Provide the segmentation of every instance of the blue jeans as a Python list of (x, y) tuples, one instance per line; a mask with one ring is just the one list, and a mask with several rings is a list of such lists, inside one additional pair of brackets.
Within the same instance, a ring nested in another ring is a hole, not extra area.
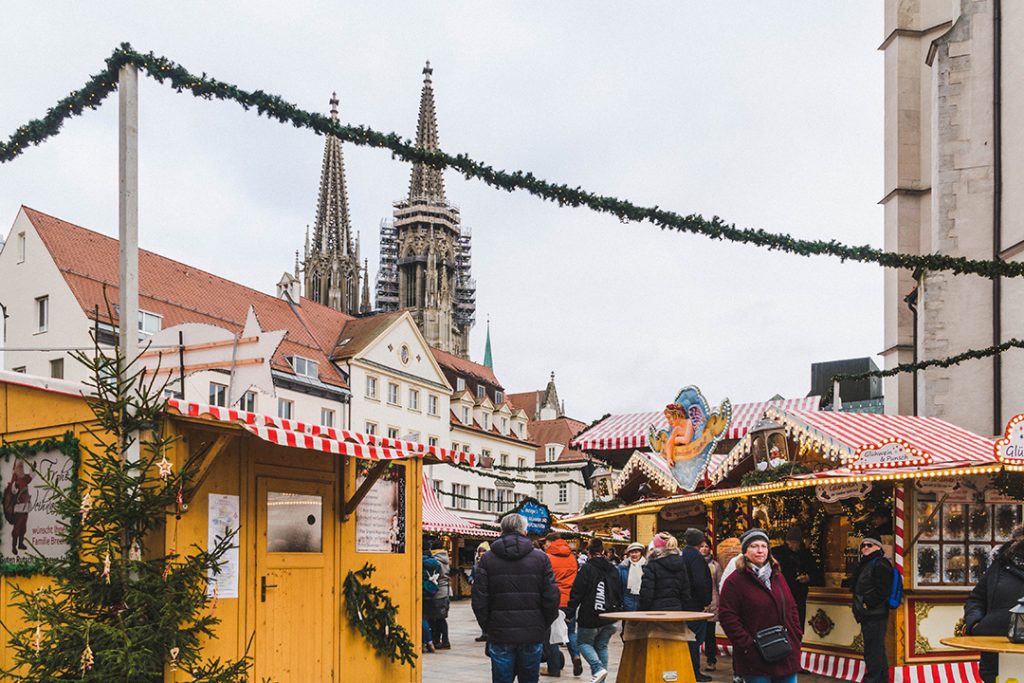
[(744, 676), (743, 679), (745, 683), (797, 683), (797, 674), (788, 674), (790, 675), (772, 676)]
[(422, 619), (423, 641), (424, 645), (433, 641), (433, 636), (431, 631), (430, 622), (428, 619), (424, 618)]
[[(553, 674), (559, 674), (565, 663), (560, 648), (560, 644), (546, 644), (543, 662), (546, 663), (548, 673)], [(570, 619), (567, 617), (566, 622), (568, 633), (568, 641), (567, 646), (571, 659), (579, 658), (580, 654), (577, 644), (577, 639), (575, 618)]]
[(700, 675), (700, 646), (705, 642), (708, 624), (708, 621), (689, 621), (685, 623), (695, 636), (695, 640), (688, 642), (691, 658), (692, 669), (695, 676)]
[(491, 665), (492, 683), (512, 683), (518, 677), (518, 683), (538, 683), (540, 664), (544, 648), (544, 643), (511, 644), (488, 643), (488, 653), (491, 659)]
[(577, 643), (581, 655), (587, 662), (590, 667), (592, 677), (599, 671), (608, 669), (608, 644), (611, 637), (616, 631), (616, 626), (614, 622), (597, 628), (589, 628), (579, 627), (577, 634)]

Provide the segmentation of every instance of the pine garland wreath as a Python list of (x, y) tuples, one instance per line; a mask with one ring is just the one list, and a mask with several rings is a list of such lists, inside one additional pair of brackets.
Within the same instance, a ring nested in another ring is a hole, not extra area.
[(356, 629), (379, 655), (388, 657), (390, 661), (397, 661), (415, 668), (416, 648), (408, 632), (397, 620), (398, 607), (393, 603), (387, 591), (369, 583), (370, 578), (376, 569), (374, 565), (367, 563), (359, 570), (348, 572), (344, 580), (343, 589), (346, 613), (350, 624)]
[(742, 477), (740, 481), (740, 486), (752, 486), (761, 484), (778, 482), (795, 475), (809, 473), (811, 470), (806, 466), (800, 463), (792, 462), (774, 468), (770, 468), (763, 471), (756, 470), (749, 472)]
[[(557, 480), (548, 480), (540, 481), (538, 480), (514, 477), (509, 475), (489, 472), (480, 468), (453, 462), (445, 462), (446, 465), (475, 474), (479, 476), (490, 478), (505, 482), (532, 484), (572, 484), (584, 488), (588, 488), (584, 482), (573, 479)], [(579, 473), (579, 469), (573, 470)]]
[(167, 58), (138, 52), (123, 42), (106, 61), (106, 69), (90, 78), (84, 86), (61, 100), (41, 119), (33, 120), (17, 129), (6, 142), (0, 142), (0, 163), (12, 161), (30, 145), (37, 145), (58, 134), (65, 120), (97, 107), (117, 88), (119, 67), (130, 63), (161, 83), (167, 82), (178, 92), (189, 92), (199, 98), (235, 101), (246, 110), (255, 108), (260, 115), (323, 135), (332, 135), (352, 144), (391, 150), (393, 158), (438, 168), (451, 168), (469, 179), (477, 179), (492, 187), (510, 192), (519, 189), (560, 206), (583, 207), (617, 217), (622, 222), (649, 222), (661, 228), (701, 235), (713, 239), (733, 241), (804, 256), (833, 256), (843, 261), (872, 262), (883, 267), (974, 274), (989, 278), (1024, 276), (1024, 263), (997, 260), (985, 261), (940, 254), (915, 255), (889, 252), (868, 245), (850, 246), (834, 240), (805, 240), (761, 229), (739, 228), (717, 216), (708, 219), (698, 214), (683, 215), (654, 206), (639, 206), (629, 201), (539, 179), (531, 172), (499, 170), (462, 154), (452, 155), (442, 151), (419, 148), (394, 133), (382, 133), (365, 126), (347, 126), (321, 114), (305, 111), (280, 97), (260, 90), (249, 91), (202, 74), (197, 76)]

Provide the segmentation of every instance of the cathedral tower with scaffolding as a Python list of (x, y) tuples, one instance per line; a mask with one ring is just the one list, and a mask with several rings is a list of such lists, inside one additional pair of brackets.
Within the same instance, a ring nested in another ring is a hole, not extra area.
[[(446, 200), (442, 170), (422, 163), (414, 163), (412, 171), (408, 197), (394, 203), (394, 219), (380, 225), (380, 266), (376, 283), (376, 303), (379, 310), (409, 309), (428, 343), (441, 350), (467, 358), (469, 332), (475, 321), (475, 282), (471, 276), (471, 230), (461, 225), (460, 210)], [(424, 149), (437, 150), (439, 146), (431, 67), (427, 61), (420, 103), (416, 145)]]

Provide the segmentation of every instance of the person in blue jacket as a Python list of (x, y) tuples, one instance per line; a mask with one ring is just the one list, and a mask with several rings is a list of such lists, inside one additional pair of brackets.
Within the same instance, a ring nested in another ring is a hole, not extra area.
[(624, 559), (618, 564), (618, 569), (622, 582), (624, 601), (624, 606), (627, 611), (636, 611), (639, 607), (640, 590), (643, 576), (643, 568), (647, 563), (645, 556), (646, 547), (642, 544), (634, 542), (627, 547)]

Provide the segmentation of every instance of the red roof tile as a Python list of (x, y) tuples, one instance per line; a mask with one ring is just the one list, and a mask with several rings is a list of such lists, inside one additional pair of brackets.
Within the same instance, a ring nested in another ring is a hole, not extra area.
[(431, 348), (435, 358), (439, 365), (462, 375), (467, 375), (497, 387), (503, 389), (492, 369), (485, 366), (440, 350), (435, 348)]
[[(252, 305), (262, 329), (288, 331), (272, 361), (273, 369), (290, 374), (295, 374), (285, 356), (298, 355), (318, 361), (320, 380), (333, 386), (346, 387), (345, 381), (326, 356), (338, 338), (338, 333), (352, 317), (304, 298), (297, 307), (284, 300), (145, 250), (139, 249), (139, 304), (142, 309), (162, 316), (164, 328), (183, 323), (206, 323), (222, 327), (236, 333), (241, 332), (248, 309)], [(87, 316), (93, 318), (98, 307), (100, 320), (108, 320), (106, 302), (116, 303), (118, 299), (118, 240), (70, 223), (27, 207), (23, 208)]]
[(547, 463), (545, 449), (546, 444), (558, 443), (565, 446), (558, 458), (557, 462), (568, 462), (585, 460), (586, 458), (582, 451), (569, 449), (569, 442), (587, 427), (585, 423), (567, 417), (557, 418), (558, 419), (530, 421), (527, 426), (529, 440), (539, 445), (535, 452), (535, 464)]
[(530, 419), (534, 418), (541, 400), (542, 400), (545, 392), (542, 390), (508, 394), (507, 399), (512, 405), (514, 410), (520, 409), (526, 412)]

